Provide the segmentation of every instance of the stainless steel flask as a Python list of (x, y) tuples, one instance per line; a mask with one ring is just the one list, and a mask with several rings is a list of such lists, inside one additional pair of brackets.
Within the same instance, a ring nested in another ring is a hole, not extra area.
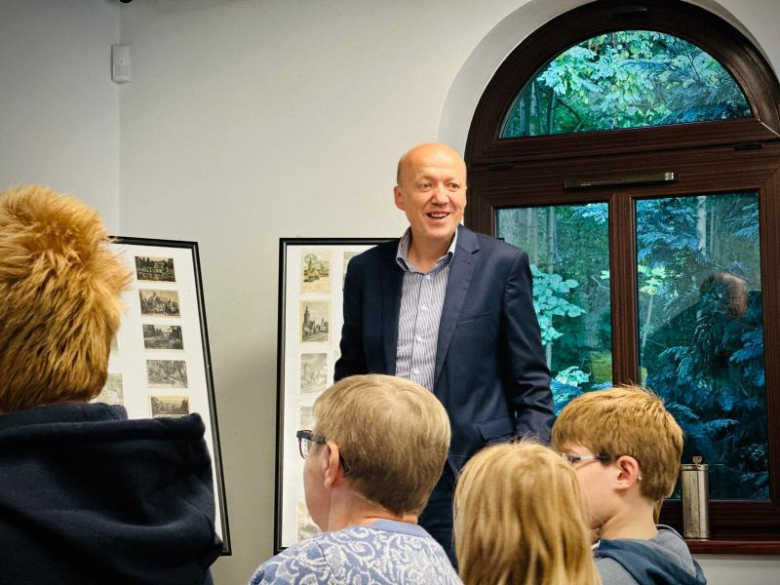
[(708, 465), (703, 463), (701, 456), (693, 456), (693, 464), (681, 464), (682, 495), (683, 533), (684, 538), (699, 539), (708, 539), (710, 535), (709, 530), (709, 512)]

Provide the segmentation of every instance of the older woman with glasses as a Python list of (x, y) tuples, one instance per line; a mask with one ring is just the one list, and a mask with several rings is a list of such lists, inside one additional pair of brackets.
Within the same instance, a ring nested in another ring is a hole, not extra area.
[(432, 393), (410, 381), (385, 375), (362, 375), (343, 379), (325, 391), (313, 405), (314, 429), (297, 432), (301, 455), (305, 458), (304, 485), (306, 504), (313, 521), (323, 532), (291, 547), (261, 565), (249, 584), (332, 584), (369, 582), (378, 585), (431, 585), (460, 584), (459, 579), (442, 548), (416, 521), (445, 465), (450, 441), (450, 424), (444, 408)]

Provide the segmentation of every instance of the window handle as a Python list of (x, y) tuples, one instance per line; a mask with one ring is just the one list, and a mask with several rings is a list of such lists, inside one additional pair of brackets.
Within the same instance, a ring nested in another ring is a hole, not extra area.
[(628, 175), (598, 178), (568, 180), (564, 182), (564, 189), (580, 189), (619, 186), (646, 184), (671, 183), (677, 181), (676, 172), (664, 172), (639, 175)]

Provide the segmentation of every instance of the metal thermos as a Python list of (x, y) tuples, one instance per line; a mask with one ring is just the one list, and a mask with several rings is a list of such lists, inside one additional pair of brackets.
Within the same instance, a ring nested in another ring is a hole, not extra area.
[(709, 530), (709, 501), (708, 478), (708, 464), (701, 464), (702, 458), (694, 455), (692, 464), (681, 464), (682, 495), (683, 537), (694, 539), (708, 539), (710, 535)]

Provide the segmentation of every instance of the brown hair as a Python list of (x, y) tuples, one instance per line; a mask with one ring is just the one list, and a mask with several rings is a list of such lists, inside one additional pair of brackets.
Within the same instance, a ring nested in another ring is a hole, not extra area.
[(465, 585), (599, 585), (600, 581), (592, 556), (589, 526), (584, 500), (573, 468), (556, 453), (538, 443), (524, 442), (493, 446), (480, 451), (465, 466), (456, 486), (454, 531), (460, 575)]
[(701, 297), (716, 301), (716, 308), (731, 317), (740, 318), (747, 312), (749, 294), (746, 281), (738, 276), (725, 272), (721, 272), (709, 276), (704, 280), (700, 288)]
[(98, 394), (105, 383), (110, 343), (118, 328), (121, 312), (120, 294), (130, 279), (130, 273), (109, 249), (107, 232), (97, 213), (75, 198), (58, 194), (45, 187), (34, 185), (10, 189), (0, 194), (0, 411), (8, 412), (69, 400), (87, 400)]
[(384, 375), (363, 375), (345, 378), (327, 389), (314, 403), (313, 414), (315, 418), (314, 434), (336, 443), (348, 468), (348, 478), (351, 488), (364, 497), (397, 515), (419, 514), (426, 505), (431, 492), (440, 476), (447, 457), (451, 434), (448, 416), (443, 406), (431, 392), (408, 380)]
[(662, 400), (649, 389), (629, 385), (583, 394), (572, 401), (563, 409), (553, 427), (552, 444), (555, 450), (561, 451), (573, 445), (582, 445), (594, 454), (602, 454), (614, 457), (629, 455), (636, 459), (641, 470), (640, 494), (652, 501), (660, 502), (671, 494), (678, 476), (683, 446), (683, 431), (665, 407)]

